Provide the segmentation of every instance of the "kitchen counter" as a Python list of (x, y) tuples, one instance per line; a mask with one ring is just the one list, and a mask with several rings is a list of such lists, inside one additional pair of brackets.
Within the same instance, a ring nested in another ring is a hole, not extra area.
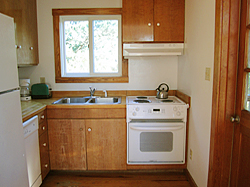
[(36, 100), (33, 100), (29, 101), (21, 101), (21, 106), (23, 122), (24, 122), (35, 115), (36, 115), (42, 111), (46, 109), (46, 104), (44, 104), (40, 102), (34, 101)]
[(58, 100), (58, 98), (52, 98), (48, 99), (33, 99), (29, 101), (21, 101), (21, 106), (23, 122), (27, 120), (35, 115), (36, 115), (42, 111), (45, 110), (47, 105), (51, 105), (54, 101)]
[(122, 97), (122, 99), (121, 104), (114, 104), (108, 105), (96, 104), (76, 105), (64, 104), (52, 105), (52, 103), (60, 98), (41, 99), (33, 99), (30, 101), (22, 101), (21, 104), (22, 114), (23, 122), (36, 115), (47, 108), (126, 108), (126, 97)]

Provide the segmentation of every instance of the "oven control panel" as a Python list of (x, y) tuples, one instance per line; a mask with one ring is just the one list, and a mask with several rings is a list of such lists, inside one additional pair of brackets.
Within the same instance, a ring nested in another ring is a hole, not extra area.
[(184, 121), (186, 121), (187, 109), (188, 108), (187, 105), (127, 105), (127, 120), (129, 121), (133, 119), (180, 119)]

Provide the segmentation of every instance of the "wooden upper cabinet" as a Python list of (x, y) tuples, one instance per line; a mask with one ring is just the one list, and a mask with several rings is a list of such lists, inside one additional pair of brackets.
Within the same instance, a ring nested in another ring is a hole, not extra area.
[(185, 9), (185, 0), (139, 0), (135, 1), (131, 0), (123, 0), (123, 42), (169, 42), (184, 43), (184, 31)]
[(184, 42), (184, 25), (185, 25), (184, 21), (185, 15), (184, 16), (185, 10), (185, 0), (154, 0), (154, 41), (159, 42), (157, 41), (176, 42)]
[(0, 12), (14, 18), (15, 28), (15, 37), (17, 49), (17, 64), (20, 66), (33, 65), (37, 65), (38, 63), (38, 45), (37, 22), (36, 0), (21, 0), (23, 1), (17, 0), (0, 0)]
[(129, 0), (123, 0), (123, 13), (122, 17), (123, 27), (123, 42), (140, 41), (153, 41), (153, 0), (135, 0), (137, 1)]

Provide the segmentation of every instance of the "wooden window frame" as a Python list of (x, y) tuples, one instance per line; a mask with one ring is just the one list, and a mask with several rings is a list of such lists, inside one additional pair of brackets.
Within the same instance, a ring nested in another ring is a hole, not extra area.
[(128, 83), (129, 78), (128, 77), (128, 60), (126, 59), (122, 59), (122, 76), (118, 77), (62, 77), (61, 74), (61, 65), (60, 44), (60, 38), (59, 21), (60, 23), (59, 17), (63, 15), (122, 15), (122, 9), (120, 8), (90, 8), (86, 9), (52, 9), (53, 21), (54, 43), (54, 47), (55, 69), (55, 79), (56, 83)]

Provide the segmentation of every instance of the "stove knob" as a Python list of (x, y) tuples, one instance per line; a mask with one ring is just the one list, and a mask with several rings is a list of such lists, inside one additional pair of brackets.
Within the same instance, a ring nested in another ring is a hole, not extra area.
[(138, 111), (141, 109), (138, 107), (137, 106), (135, 110)]
[(132, 115), (135, 116), (136, 116), (136, 112), (133, 112)]
[(182, 113), (178, 111), (176, 114), (178, 116), (182, 115), (180, 114)]
[(176, 111), (177, 111), (177, 107), (174, 107), (173, 110)]

